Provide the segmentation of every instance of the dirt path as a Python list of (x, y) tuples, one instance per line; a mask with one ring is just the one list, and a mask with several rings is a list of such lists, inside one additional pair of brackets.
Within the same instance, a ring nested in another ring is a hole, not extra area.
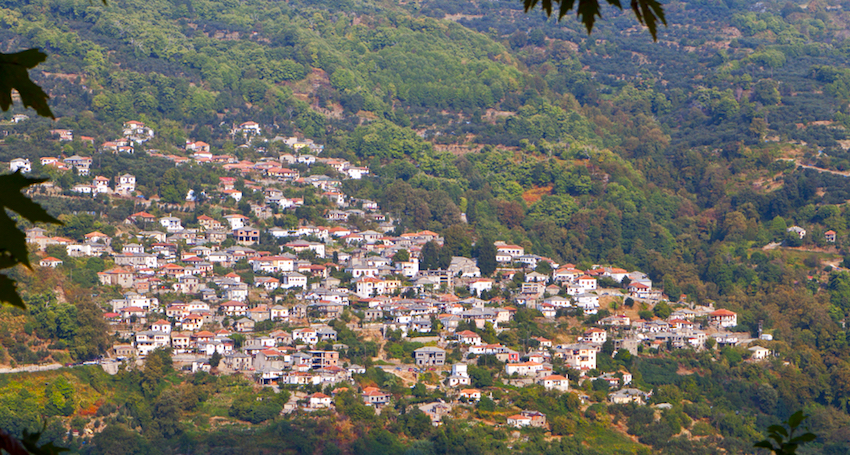
[(13, 368), (0, 368), (0, 374), (5, 374), (25, 372), (35, 372), (55, 370), (63, 367), (63, 364), (53, 363), (55, 364), (39, 365), (32, 365)]
[(829, 173), (846, 177), (850, 177), (850, 172), (846, 171), (838, 171), (821, 168), (809, 165), (801, 164), (798, 159), (784, 158), (780, 158), (777, 160), (784, 161), (790, 161), (794, 162), (797, 167), (803, 167), (801, 168), (816, 170), (814, 171), (825, 173)]

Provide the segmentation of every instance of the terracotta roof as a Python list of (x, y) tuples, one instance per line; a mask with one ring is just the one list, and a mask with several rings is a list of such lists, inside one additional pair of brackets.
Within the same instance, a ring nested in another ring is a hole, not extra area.
[(551, 375), (541, 378), (541, 380), (565, 380), (567, 379), (563, 376), (559, 375)]
[(709, 314), (712, 316), (734, 316), (737, 314), (733, 312), (725, 309), (719, 309)]

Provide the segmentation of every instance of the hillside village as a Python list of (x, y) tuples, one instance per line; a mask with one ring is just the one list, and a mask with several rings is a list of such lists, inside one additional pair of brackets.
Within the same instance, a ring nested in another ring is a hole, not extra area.
[[(377, 367), (411, 385), (419, 383), (444, 391), (447, 399), (420, 405), (436, 426), (454, 407), (493, 396), (494, 383), (469, 370), (489, 365), (488, 375), (511, 387), (533, 387), (575, 394), (583, 401), (647, 404), (653, 392), (632, 387), (633, 372), (622, 366), (611, 368), (611, 360), (668, 350), (744, 346), (751, 361), (765, 360), (773, 355), (748, 334), (735, 331), (738, 321), (735, 312), (690, 304), (684, 296), (668, 296), (642, 272), (603, 264), (582, 268), (530, 253), (522, 246), (496, 240), (492, 246), (495, 272), (482, 277), (481, 258), (453, 256), (445, 268), (421, 268), (426, 250), (442, 248), (446, 239), (432, 231), (400, 232), (390, 213), (384, 213), (375, 201), (354, 199), (341, 191), (342, 181), (369, 176), (369, 169), (343, 160), (321, 157), (323, 147), (308, 139), (278, 138), (291, 152), (253, 162), (211, 152), (208, 143), (187, 140), (183, 156), (147, 150), (147, 154), (181, 165), (220, 166), (229, 174), (204, 192), (212, 200), (240, 202), (244, 191), (262, 194), (262, 203), (251, 203), (249, 215), (225, 208), (218, 215), (189, 218), (179, 210), (160, 217), (140, 209), (121, 222), (112, 237), (96, 230), (77, 238), (65, 238), (39, 226), (25, 230), (40, 267), (62, 269), (65, 258), (103, 257), (110, 266), (96, 275), (101, 286), (118, 291), (123, 297), (102, 302), (106, 320), (117, 341), (101, 363), (108, 372), (117, 373), (119, 366), (134, 368), (156, 349), (168, 349), (175, 363), (186, 370), (241, 374), (266, 387), (323, 391), (295, 396), (283, 411), (331, 409), (340, 383), (357, 383), (368, 368)], [(75, 184), (66, 197), (109, 197), (134, 200), (136, 207), (158, 206), (136, 192), (134, 175), (100, 175), (91, 157), (75, 155), (68, 157), (41, 157), (41, 166), (92, 177), (91, 183)], [(266, 222), (305, 205), (304, 198), (284, 196), (286, 188), (315, 188), (330, 204), (321, 226), (303, 222), (288, 229)], [(103, 143), (96, 153), (131, 153), (155, 134), (140, 122), (126, 122), (123, 138)], [(506, 418), (510, 427), (547, 427), (546, 416), (532, 408)], [(359, 390), (364, 403), (379, 410), (394, 399), (388, 390), (366, 385)], [(334, 170), (334, 175), (303, 175), (287, 166), (297, 163), (309, 166), (319, 162)], [(259, 125), (246, 121), (233, 130), (233, 136), (248, 138), (259, 134)], [(22, 158), (10, 162), (11, 171), (32, 172), (30, 161)], [(550, 338), (530, 335), (527, 322), (546, 328)], [(360, 230), (350, 220), (368, 220), (375, 229)], [(54, 131), (60, 141), (74, 140), (72, 131)], [(260, 247), (261, 236), (274, 239), (276, 249)], [(349, 345), (367, 340), (377, 347), (371, 351)], [(599, 352), (609, 357), (605, 367), (596, 363)], [(590, 395), (603, 382), (605, 393)], [(195, 198), (191, 191), (185, 195), (188, 204)], [(766, 332), (760, 341), (772, 340)]]

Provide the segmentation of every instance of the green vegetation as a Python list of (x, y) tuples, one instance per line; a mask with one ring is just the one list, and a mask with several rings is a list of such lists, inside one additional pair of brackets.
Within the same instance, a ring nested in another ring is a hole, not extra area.
[[(638, 387), (655, 390), (654, 403), (671, 403), (665, 411), (595, 402), (584, 410), (572, 394), (550, 394), (535, 386), (519, 389), (501, 382), (494, 357), (482, 355), (469, 371), (474, 386), (499, 390), (467, 412), (499, 425), (520, 406), (548, 413), (554, 441), (531, 429), (518, 444), (501, 428), (458, 419), (435, 429), (406, 404), (434, 395), (418, 386), (412, 392), (393, 375), (372, 367), (380, 343), (363, 341), (338, 320), (334, 324), (348, 360), (369, 368), (364, 378), (390, 391), (398, 404), (379, 415), (348, 391), (336, 397), (346, 425), (336, 429), (331, 419), (278, 416), (289, 395), (255, 394), (247, 380), (211, 375), (179, 376), (161, 354), (150, 357), (144, 370), (123, 371), (112, 379), (85, 368), (48, 375), (49, 381), (4, 377), (1, 427), (17, 433), (38, 427), (40, 415), (51, 416), (44, 437), (58, 442), (82, 410), (103, 399), (95, 419), (107, 428), (75, 451), (97, 453), (116, 448), (146, 452), (212, 453), (245, 450), (344, 453), (741, 453), (796, 409), (804, 409), (820, 438), (799, 452), (844, 453), (847, 447), (850, 353), (845, 323), (850, 313), (850, 274), (840, 268), (849, 264), (850, 190), (842, 173), (850, 168), (848, 141), (850, 86), (844, 28), (849, 15), (835, 5), (699, 1), (671, 4), (662, 17), (681, 27), (650, 30), (657, 43), (629, 30), (635, 21), (615, 11), (586, 39), (584, 24), (556, 23), (539, 14), (522, 15), (520, 2), (342, 2), (334, 11), (315, 1), (180, 2), (125, 0), (103, 8), (84, 0), (49, 0), (0, 8), (0, 37), (44, 49), (52, 57), (32, 73), (51, 95), (56, 124), (37, 118), (6, 125), (0, 159), (29, 158), (37, 175), (51, 177), (61, 198), (37, 188), (33, 198), (66, 223), (52, 232), (78, 241), (95, 228), (111, 235), (129, 215), (145, 208), (156, 216), (174, 214), (194, 228), (200, 215), (250, 211), (265, 196), (247, 190), (241, 203), (211, 199), (224, 168), (190, 163), (180, 166), (152, 152), (186, 157), (185, 140), (208, 141), (214, 153), (254, 161), (293, 152), (272, 137), (302, 135), (325, 145), (323, 155), (370, 167), (371, 176), (341, 184), (348, 197), (373, 200), (397, 222), (397, 232), (428, 229), (444, 235), (445, 245), (427, 244), (421, 253), (423, 269), (445, 267), (453, 256), (475, 256), (483, 276), (498, 274), (494, 240), (502, 240), (563, 264), (607, 264), (645, 271), (673, 302), (644, 309), (629, 297), (622, 304), (645, 319), (670, 316), (679, 296), (737, 311), (740, 331), (757, 335), (762, 328), (775, 336), (772, 348), (785, 360), (754, 366), (741, 348), (632, 356), (609, 345), (599, 357), (599, 373), (629, 368)], [(4, 307), (0, 359), (18, 364), (92, 359), (111, 344), (100, 311), (119, 291), (99, 285), (97, 274), (114, 264), (105, 258), (71, 259), (59, 249), (47, 252), (67, 262), (36, 277), (18, 269), (0, 280), (20, 282), (30, 314)], [(112, 177), (129, 171), (137, 177), (139, 195), (159, 201), (147, 207), (131, 199), (77, 198), (69, 189), (91, 178), (39, 166), (40, 156), (95, 155), (94, 172)], [(81, 139), (59, 144), (49, 130), (66, 127), (99, 143), (121, 136), (122, 122), (141, 119), (157, 133), (132, 156), (100, 153)], [(524, 349), (532, 336), (574, 335), (569, 327), (537, 323), (537, 313), (520, 311), (508, 330), (475, 329), (485, 341)], [(304, 199), (303, 207), (258, 224), (294, 228), (300, 223), (323, 224), (332, 205), (315, 188), (284, 187), (281, 194)], [(409, 363), (418, 344), (389, 333), (382, 352)], [(232, 133), (235, 126), (250, 120), (260, 123), (263, 137), (248, 138)], [(291, 165), (303, 175), (338, 175), (328, 166)], [(606, 383), (588, 381), (582, 390), (594, 401), (605, 393)], [(277, 252), (282, 240), (263, 235), (258, 246)], [(27, 254), (18, 243), (5, 248), (22, 264)], [(190, 189), (199, 197), (195, 204), (174, 208)], [(249, 282), (254, 276), (243, 261), (232, 267)], [(803, 239), (786, 231), (795, 224), (809, 231)], [(376, 228), (370, 219), (351, 220), (360, 229)], [(834, 245), (823, 238), (828, 229), (838, 233)], [(578, 3), (583, 20), (596, 16)], [(246, 177), (239, 175), (236, 188), (246, 189)], [(555, 374), (572, 374), (556, 363)], [(785, 158), (819, 169), (800, 168)]]

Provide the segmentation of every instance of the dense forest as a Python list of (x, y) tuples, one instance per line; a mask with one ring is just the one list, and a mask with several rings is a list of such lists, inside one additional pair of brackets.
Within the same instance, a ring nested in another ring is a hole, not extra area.
[[(520, 447), (511, 447), (505, 430), (454, 422), (436, 429), (403, 406), (377, 415), (355, 398), (342, 399), (340, 423), (317, 416), (273, 419), (283, 405), (273, 395), (254, 409), (244, 403), (250, 386), (228, 377), (178, 376), (164, 360), (142, 371), (124, 371), (113, 378), (85, 368), (0, 390), (0, 428), (37, 428), (41, 416), (71, 416), (65, 403), (95, 405), (98, 422), (110, 424), (87, 445), (71, 448), (84, 453), (338, 453), (543, 453), (552, 454), (748, 452), (765, 428), (803, 407), (820, 439), (811, 453), (845, 453), (850, 445), (850, 342), (845, 326), (850, 310), (850, 207), (846, 170), (850, 170), (850, 78), (849, 1), (765, 2), (691, 0), (666, 3), (668, 26), (660, 28), (657, 43), (626, 13), (606, 8), (591, 37), (570, 16), (558, 23), (537, 11), (526, 14), (518, 0), (485, 1), (269, 0), (117, 0), (105, 6), (84, 0), (0, 1), (0, 35), (5, 51), (41, 46), (51, 56), (33, 75), (49, 93), (57, 122), (36, 118), (20, 124), (3, 124), (2, 162), (25, 156), (64, 191), (87, 178), (40, 168), (38, 157), (96, 153), (96, 147), (80, 141), (59, 144), (49, 130), (66, 127), (99, 143), (119, 137), (124, 121), (141, 120), (158, 132), (132, 156), (96, 154), (97, 165), (106, 176), (132, 171), (144, 196), (201, 192), (224, 175), (219, 168), (186, 165), (177, 172), (170, 161), (145, 156), (152, 152), (185, 155), (185, 140), (207, 141), (214, 151), (253, 160), (261, 154), (232, 129), (246, 120), (260, 123), (266, 137), (300, 135), (324, 144), (324, 154), (371, 167), (371, 177), (342, 184), (347, 196), (375, 200), (406, 229), (428, 229), (446, 236), (446, 255), (477, 256), (481, 239), (508, 241), (534, 253), (586, 269), (597, 263), (644, 271), (671, 296), (733, 309), (744, 332), (771, 332), (783, 361), (756, 367), (729, 349), (718, 358), (693, 352), (639, 359), (606, 358), (608, 372), (628, 363), (642, 373), (636, 382), (656, 389), (655, 401), (680, 403), (657, 419), (651, 408), (595, 405), (583, 411), (576, 402), (534, 389), (511, 389), (504, 402), (530, 403), (553, 416), (553, 440), (532, 432)], [(87, 290), (105, 266), (92, 260), (75, 262), (76, 276), (39, 279), (20, 273), (32, 315), (4, 308), (3, 318), (22, 322), (48, 345), (71, 348), (67, 360), (90, 359), (108, 344)], [(37, 194), (34, 198), (66, 221), (62, 234), (78, 239), (92, 228), (106, 230), (138, 209), (130, 202), (56, 200)], [(30, 363), (48, 356), (47, 351), (27, 348), (1, 327), (2, 357)], [(311, 188), (292, 193), (309, 202), (285, 223), (322, 223), (322, 202)], [(253, 139), (267, 157), (287, 153), (284, 145)], [(499, 398), (477, 404), (476, 417), (486, 418), (501, 405)], [(60, 282), (72, 290), (74, 301), (57, 303), (52, 291)], [(404, 405), (427, 398), (421, 391), (395, 390)], [(228, 415), (253, 425), (219, 426), (214, 418)], [(379, 386), (392, 380), (371, 367), (365, 374)], [(799, 240), (786, 229), (803, 225), (810, 234)], [(327, 169), (294, 165), (306, 175), (326, 173)], [(823, 239), (827, 229), (838, 233), (834, 246)], [(47, 437), (62, 439), (60, 428), (48, 426)], [(209, 211), (200, 199), (192, 216)], [(488, 387), (484, 361), (479, 387)]]

